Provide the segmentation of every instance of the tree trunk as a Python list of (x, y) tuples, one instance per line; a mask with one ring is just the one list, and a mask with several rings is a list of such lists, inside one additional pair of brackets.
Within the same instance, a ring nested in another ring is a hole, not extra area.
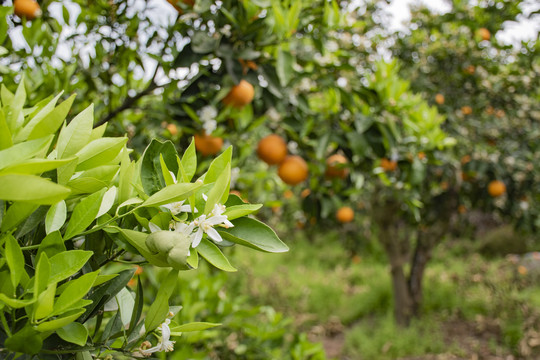
[(411, 267), (408, 284), (409, 290), (411, 296), (413, 316), (418, 317), (420, 314), (421, 305), (423, 300), (423, 295), (422, 286), (423, 278), (426, 266), (431, 257), (431, 252), (432, 248), (431, 243), (426, 237), (426, 233), (420, 230), (418, 237), (414, 254), (411, 263)]
[(402, 265), (392, 266), (391, 270), (394, 299), (394, 314), (397, 325), (408, 327), (411, 319), (414, 314), (413, 311), (413, 300), (410, 294), (406, 276), (405, 276)]

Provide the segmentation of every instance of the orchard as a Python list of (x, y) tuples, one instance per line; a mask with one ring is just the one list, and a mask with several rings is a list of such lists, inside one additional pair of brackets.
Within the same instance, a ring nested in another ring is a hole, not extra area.
[[(159, 0), (65, 1), (5, 0), (0, 8), (0, 358), (12, 359), (400, 359), (478, 358), (533, 359), (540, 357), (540, 238), (540, 50), (537, 3), (525, 0), (451, 1), (431, 9), (411, 1), (409, 18), (397, 30), (389, 9), (404, 5), (398, 1), (274, 0)], [(510, 25), (528, 26), (529, 38), (504, 40)]]

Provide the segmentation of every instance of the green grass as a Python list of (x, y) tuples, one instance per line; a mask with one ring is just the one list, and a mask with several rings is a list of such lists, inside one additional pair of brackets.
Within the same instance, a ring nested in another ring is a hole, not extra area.
[(315, 326), (324, 326), (337, 321), (344, 326), (345, 338), (344, 356), (356, 359), (394, 359), (399, 357), (452, 352), (460, 356), (467, 356), (458, 344), (444, 344), (439, 326), (447, 321), (462, 321), (474, 323), (479, 316), (496, 320), (500, 327), (500, 340), (487, 345), (493, 347), (505, 347), (507, 353), (517, 353), (517, 346), (523, 335), (520, 305), (540, 306), (538, 298), (540, 288), (534, 284), (523, 287), (515, 278), (515, 272), (504, 258), (492, 258), (488, 260), (470, 251), (470, 242), (464, 241), (444, 244), (437, 249), (425, 273), (422, 318), (416, 321), (407, 329), (396, 327), (392, 317), (393, 304), (389, 268), (376, 242), (363, 245), (370, 253), (362, 253), (356, 262), (341, 245), (339, 232), (331, 232), (306, 239), (299, 231), (294, 239), (286, 238), (291, 251), (284, 254), (261, 254), (245, 248), (236, 248), (232, 259), (239, 272), (231, 275), (227, 284), (231, 293), (247, 294), (249, 303), (256, 305), (269, 305), (295, 319), (294, 325), (297, 330), (308, 331)]

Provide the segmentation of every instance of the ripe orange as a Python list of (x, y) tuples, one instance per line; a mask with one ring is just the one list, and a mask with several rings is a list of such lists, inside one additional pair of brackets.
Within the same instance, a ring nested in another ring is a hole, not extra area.
[(479, 28), (477, 32), (479, 36), (480, 36), (482, 40), (486, 41), (490, 40), (491, 35), (488, 29), (484, 28)]
[(218, 153), (221, 149), (223, 145), (223, 139), (219, 137), (216, 137), (202, 133), (203, 134), (195, 134), (195, 146), (198, 152), (199, 152), (204, 156), (214, 155)]
[(471, 107), (467, 105), (461, 108), (461, 113), (462, 111), (463, 115), (468, 115), (472, 114), (473, 111)]
[(439, 93), (437, 94), (436, 94), (435, 98), (435, 102), (440, 105), (444, 104), (445, 100), (445, 99), (444, 95), (443, 95)]
[(492, 180), (488, 185), (488, 193), (493, 197), (498, 197), (502, 195), (506, 192), (506, 187), (504, 183), (502, 181), (498, 180)]
[(386, 171), (395, 171), (397, 168), (397, 161), (393, 160), (390, 160), (386, 158), (383, 158), (382, 157), (380, 166)]
[(467, 212), (467, 208), (463, 205), (462, 204), (458, 206), (458, 213), (463, 214)]
[(34, 0), (14, 0), (14, 13), (20, 18), (25, 18), (29, 20), (32, 20), (40, 16), (41, 16), (42, 12), (40, 7), (38, 3)]
[(418, 159), (423, 160), (426, 158), (426, 154), (423, 152), (419, 152), (417, 155)]
[(166, 128), (170, 133), (173, 137), (174, 136), (178, 134), (178, 129), (176, 125), (171, 123), (167, 125)]
[(353, 221), (354, 217), (354, 213), (353, 209), (347, 206), (346, 206), (339, 208), (336, 214), (336, 219), (341, 223), (347, 223)]
[(167, 0), (167, 2), (168, 2), (181, 14), (183, 13), (183, 9), (179, 6), (176, 4), (179, 2), (181, 2), (190, 6), (193, 6), (195, 2), (195, 0)]
[(345, 167), (340, 166), (340, 165), (349, 163), (346, 157), (340, 154), (335, 154), (326, 159), (326, 168), (325, 175), (330, 178), (339, 178), (343, 179), (348, 175), (349, 169)]
[(308, 175), (308, 167), (306, 162), (300, 156), (292, 155), (286, 157), (280, 165), (278, 169), (278, 174), (282, 181), (290, 185), (295, 185), (300, 183), (307, 179)]
[(250, 103), (254, 97), (254, 87), (250, 83), (245, 80), (241, 80), (237, 85), (233, 86), (228, 94), (222, 100), (225, 105), (229, 105), (239, 109)]
[(287, 155), (287, 147), (285, 142), (283, 138), (275, 134), (271, 134), (259, 141), (257, 149), (257, 154), (259, 158), (265, 162), (270, 165), (281, 163)]
[(301, 194), (301, 198), (305, 198), (309, 196), (311, 194), (311, 190), (306, 188), (307, 189), (302, 190)]
[(286, 199), (291, 199), (294, 195), (294, 194), (291, 190), (287, 190), (283, 193), (283, 197)]
[(475, 72), (475, 67), (474, 65), (470, 65), (465, 68), (465, 72), (471, 75), (473, 75)]
[(464, 165), (470, 162), (471, 160), (471, 156), (467, 154), (468, 155), (464, 155), (461, 159), (461, 164)]

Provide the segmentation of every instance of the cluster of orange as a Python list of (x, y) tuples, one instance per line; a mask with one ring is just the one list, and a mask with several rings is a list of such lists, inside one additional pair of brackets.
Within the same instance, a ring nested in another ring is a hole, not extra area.
[[(222, 101), (226, 105), (241, 109), (252, 101), (254, 97), (254, 86), (245, 80), (241, 80), (237, 85), (233, 86), (229, 92)], [(223, 145), (223, 138), (208, 135), (203, 132), (195, 135), (195, 144), (197, 151), (201, 153), (204, 156), (209, 156), (217, 154), (221, 149)]]
[(308, 166), (304, 159), (296, 155), (288, 155), (287, 146), (285, 140), (280, 136), (275, 134), (271, 134), (259, 141), (257, 148), (257, 154), (260, 159), (270, 165), (278, 165), (278, 176), (287, 184), (292, 185), (296, 185), (306, 180), (309, 173)]

